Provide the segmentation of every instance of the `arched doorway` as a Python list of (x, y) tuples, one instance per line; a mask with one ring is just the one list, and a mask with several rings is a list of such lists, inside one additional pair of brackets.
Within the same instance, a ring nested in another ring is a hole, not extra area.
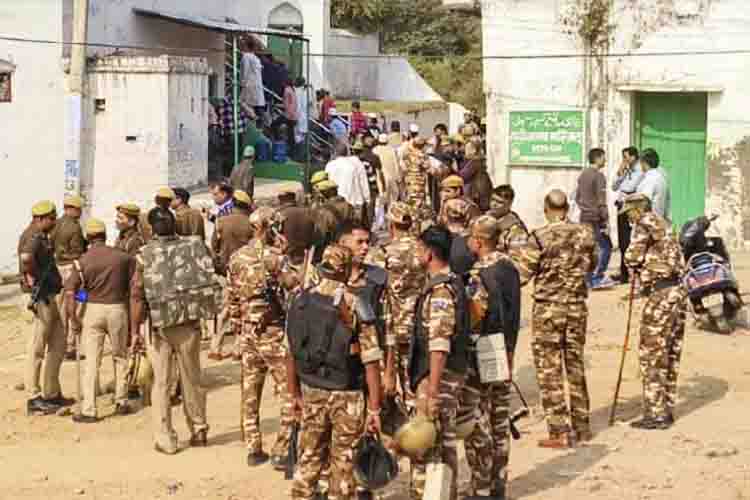
[[(303, 72), (303, 41), (278, 36), (268, 35), (268, 48), (275, 58), (285, 63), (289, 71), (290, 78), (295, 79), (302, 76)], [(268, 27), (274, 29), (299, 32), (301, 35), (304, 31), (304, 23), (302, 14), (300, 10), (288, 2), (284, 2), (272, 10), (269, 15), (268, 22)]]

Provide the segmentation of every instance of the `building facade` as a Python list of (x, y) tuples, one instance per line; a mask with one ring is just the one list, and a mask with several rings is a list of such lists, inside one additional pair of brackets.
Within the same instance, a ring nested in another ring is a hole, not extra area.
[(561, 188), (572, 194), (589, 148), (604, 147), (608, 160), (607, 176), (611, 182), (620, 162), (623, 147), (655, 148), (670, 179), (673, 221), (676, 226), (697, 215), (720, 214), (714, 228), (735, 248), (750, 240), (750, 227), (745, 227), (750, 191), (750, 123), (746, 115), (750, 54), (733, 52), (750, 45), (750, 3), (739, 0), (683, 0), (671, 2), (652, 0), (594, 0), (603, 10), (591, 13), (574, 0), (483, 0), (484, 88), (487, 98), (489, 172), (495, 183), (511, 182), (517, 190), (516, 208), (533, 226), (543, 224), (543, 197), (551, 188)]

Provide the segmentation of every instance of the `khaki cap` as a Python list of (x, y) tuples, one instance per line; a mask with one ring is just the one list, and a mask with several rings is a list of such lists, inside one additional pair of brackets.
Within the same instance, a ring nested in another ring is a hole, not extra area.
[(319, 269), (322, 274), (332, 279), (346, 279), (351, 266), (353, 257), (351, 252), (348, 248), (338, 245), (330, 245), (325, 250), (323, 254)]
[(315, 173), (311, 176), (311, 184), (314, 185), (327, 180), (329, 179), (328, 173), (324, 170), (322, 170)]
[(101, 234), (106, 232), (106, 226), (102, 220), (94, 218), (87, 219), (85, 226), (85, 234), (90, 235)]
[(36, 203), (32, 207), (32, 216), (40, 217), (56, 213), (56, 207), (53, 202), (48, 200), (44, 200)]
[(402, 225), (407, 225), (412, 224), (413, 220), (410, 206), (403, 202), (395, 202), (391, 204), (388, 213), (388, 218), (391, 222)]
[(482, 215), (471, 224), (470, 232), (471, 236), (482, 239), (493, 240), (497, 238), (499, 231), (499, 227), (497, 219), (489, 215)]
[(445, 189), (450, 188), (464, 188), (464, 183), (463, 179), (459, 176), (455, 175), (450, 175), (441, 182), (441, 188)]
[(116, 210), (128, 216), (133, 217), (140, 217), (140, 208), (136, 204), (132, 203), (125, 203), (117, 206)]
[(66, 207), (71, 207), (81, 209), (83, 205), (83, 197), (76, 195), (69, 195), (64, 197), (63, 206)]
[(628, 195), (624, 198), (622, 207), (619, 211), (620, 214), (625, 214), (630, 210), (636, 208), (650, 207), (651, 201), (648, 196), (642, 193), (637, 193)]
[(166, 199), (173, 200), (177, 197), (176, 196), (174, 192), (171, 188), (167, 187), (162, 187), (157, 190), (156, 196), (162, 198)]
[(338, 188), (338, 185), (333, 181), (329, 180), (325, 180), (317, 184), (315, 187), (318, 191), (322, 192)]
[(252, 200), (250, 196), (244, 191), (240, 190), (235, 190), (233, 196), (236, 202), (244, 203), (246, 205), (250, 205), (252, 204)]

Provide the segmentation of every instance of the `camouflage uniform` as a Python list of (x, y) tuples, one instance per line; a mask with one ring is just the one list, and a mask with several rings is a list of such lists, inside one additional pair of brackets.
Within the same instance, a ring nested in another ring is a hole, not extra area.
[(466, 231), (472, 219), (473, 209), (476, 205), (469, 201), (463, 198), (454, 198), (444, 202), (442, 206), (441, 215), (438, 219), (438, 224), (444, 225), (454, 234), (464, 234)]
[[(229, 261), (226, 299), (230, 317), (236, 332), (241, 332), (240, 342), (244, 375), (244, 384), (242, 388), (243, 422), (246, 443), (249, 453), (262, 453), (262, 439), (260, 431), (260, 407), (263, 388), (266, 376), (269, 371), (277, 387), (286, 387), (287, 382), (285, 364), (287, 350), (283, 342), (284, 335), (281, 312), (269, 303), (266, 293), (273, 284), (282, 257), (280, 253), (258, 239), (254, 239), (249, 244), (235, 252)], [(293, 423), (292, 406), (286, 391), (281, 391), (282, 404), (280, 430), (272, 452), (275, 457), (286, 456)]]
[[(572, 425), (573, 430), (580, 433), (589, 433), (589, 417), (590, 405), (584, 367), (584, 351), (588, 313), (586, 302), (588, 291), (585, 281), (585, 274), (593, 269), (597, 262), (597, 247), (590, 227), (563, 220), (552, 222), (532, 232), (529, 242), (516, 262), (523, 285), (535, 276), (533, 314), (533, 336), (532, 347), (541, 399), (546, 414), (549, 433), (552, 438), (568, 437)], [(570, 397), (570, 411), (566, 402), (564, 387), (564, 376), (568, 381)]]
[[(79, 219), (65, 215), (57, 220), (55, 227), (50, 236), (54, 246), (55, 256), (60, 274), (64, 284), (73, 272), (73, 262), (81, 257), (86, 249), (86, 243)], [(67, 353), (75, 353), (75, 336), (77, 332), (71, 327), (64, 301), (64, 294), (58, 294), (57, 302), (67, 344)]]
[(686, 312), (686, 289), (678, 282), (685, 270), (680, 246), (671, 234), (669, 224), (654, 212), (646, 212), (633, 228), (630, 244), (625, 255), (627, 266), (640, 273), (640, 281), (647, 298), (642, 315), (639, 346), (640, 366), (644, 387), (644, 416), (648, 418), (672, 418), (677, 398), (677, 379), (683, 344)]
[(120, 233), (115, 243), (115, 247), (123, 251), (132, 257), (136, 256), (137, 252), (145, 245), (145, 240), (137, 228), (134, 227), (121, 232)]
[(413, 146), (409, 146), (407, 153), (404, 158), (404, 169), (405, 201), (412, 207), (413, 211), (414, 220), (419, 222), (414, 225), (414, 231), (417, 233), (426, 228), (435, 217), (427, 197), (427, 182), (429, 173), (434, 173), (434, 169), (429, 164), (429, 159), (424, 152)]
[[(347, 500), (355, 495), (355, 483), (353, 475), (353, 463), (354, 449), (364, 430), (366, 404), (363, 391), (336, 391), (316, 388), (303, 383), (301, 388), (303, 401), (301, 428), (299, 443), (300, 452), (292, 488), (292, 498), (296, 500), (310, 500), (314, 498), (325, 462), (322, 458), (321, 449), (330, 446), (331, 480), (328, 498), (332, 500)], [(347, 310), (341, 315), (352, 319), (345, 321), (352, 328), (358, 328), (359, 355), (363, 364), (378, 363), (382, 358), (382, 353), (378, 345), (377, 333), (373, 325), (361, 323), (353, 307), (355, 296), (345, 291), (342, 296), (342, 308)], [(319, 284), (312, 288), (312, 292), (333, 298), (344, 285), (340, 282), (322, 277)], [(324, 262), (329, 254), (327, 249)]]
[(524, 223), (515, 212), (510, 212), (497, 219), (500, 227), (500, 233), (498, 241), (498, 250), (507, 255), (516, 261), (520, 252), (527, 245), (529, 238), (529, 232)]
[[(490, 491), (504, 490), (507, 482), (510, 447), (509, 421), (511, 390), (511, 381), (489, 384), (483, 384), (479, 381), (478, 374), (470, 374), (461, 395), (461, 407), (479, 406), (481, 413), (487, 417), (487, 422), (480, 420), (479, 424), (465, 442), (466, 455), (472, 474), (472, 484), (475, 494), (488, 495)], [(467, 298), (478, 305), (481, 310), (486, 311), (489, 304), (489, 294), (480, 277), (480, 272), (504, 260), (510, 261), (508, 257), (498, 252), (493, 252), (478, 260), (470, 272), (467, 284)], [(481, 329), (480, 321), (471, 333), (479, 336)]]
[[(436, 418), (439, 423), (436, 444), (422, 459), (412, 459), (412, 477), (410, 494), (413, 500), (422, 500), (424, 493), (426, 478), (426, 464), (431, 463), (444, 463), (453, 471), (450, 500), (455, 500), (457, 495), (458, 461), (456, 443), (456, 420), (459, 404), (458, 398), (464, 384), (464, 375), (452, 372), (446, 368), (443, 372), (438, 391), (438, 398), (440, 402), (439, 413)], [(428, 348), (430, 352), (442, 352), (449, 353), (451, 348), (451, 340), (455, 333), (456, 302), (452, 290), (448, 284), (438, 284), (423, 298), (425, 305), (422, 316), (415, 318), (417, 322), (421, 321), (425, 332), (428, 332)], [(416, 392), (416, 408), (417, 414), (430, 416), (428, 410), (430, 377), (428, 376), (419, 382)], [(450, 273), (447, 268), (443, 273)]]

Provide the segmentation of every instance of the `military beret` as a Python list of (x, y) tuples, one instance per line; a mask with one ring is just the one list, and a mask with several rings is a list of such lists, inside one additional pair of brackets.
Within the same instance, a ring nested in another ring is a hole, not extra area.
[(334, 189), (338, 189), (338, 185), (333, 181), (329, 180), (325, 180), (317, 184), (315, 187), (318, 191), (323, 192)]
[(244, 203), (246, 205), (250, 205), (252, 204), (252, 200), (250, 196), (244, 191), (240, 190), (235, 190), (233, 196), (236, 202)]
[(441, 183), (441, 188), (445, 189), (450, 188), (464, 188), (464, 181), (460, 176), (456, 175), (450, 175), (444, 179)]
[(651, 201), (648, 196), (642, 193), (635, 193), (627, 196), (623, 199), (623, 204), (619, 212), (621, 214), (625, 214), (630, 210), (634, 208), (645, 207), (650, 207)]
[(69, 195), (64, 197), (63, 206), (66, 207), (71, 207), (80, 209), (83, 205), (83, 200), (81, 196), (75, 195)]
[(106, 226), (103, 221), (95, 218), (91, 218), (86, 221), (85, 227), (85, 234), (90, 235), (101, 234), (106, 232)]
[(176, 196), (174, 192), (171, 188), (167, 187), (163, 187), (158, 189), (156, 195), (157, 197), (172, 200), (174, 200)]
[(136, 204), (132, 203), (124, 203), (117, 206), (116, 210), (128, 216), (133, 217), (140, 217), (140, 208)]
[(321, 262), (319, 266), (319, 270), (322, 275), (331, 279), (345, 280), (351, 267), (353, 257), (351, 252), (348, 248), (338, 245), (330, 245), (324, 250)]
[(311, 184), (314, 185), (327, 180), (329, 179), (328, 173), (324, 170), (322, 170), (315, 173), (311, 176)]
[(492, 240), (498, 237), (499, 228), (497, 219), (489, 215), (483, 215), (476, 219), (471, 225), (470, 231), (472, 236), (482, 239)]
[(410, 206), (403, 202), (393, 202), (389, 208), (388, 214), (388, 218), (391, 222), (402, 225), (406, 225), (411, 224), (413, 220)]
[(32, 215), (36, 217), (41, 217), (55, 213), (56, 213), (56, 207), (53, 202), (48, 200), (44, 200), (37, 203), (32, 206)]

